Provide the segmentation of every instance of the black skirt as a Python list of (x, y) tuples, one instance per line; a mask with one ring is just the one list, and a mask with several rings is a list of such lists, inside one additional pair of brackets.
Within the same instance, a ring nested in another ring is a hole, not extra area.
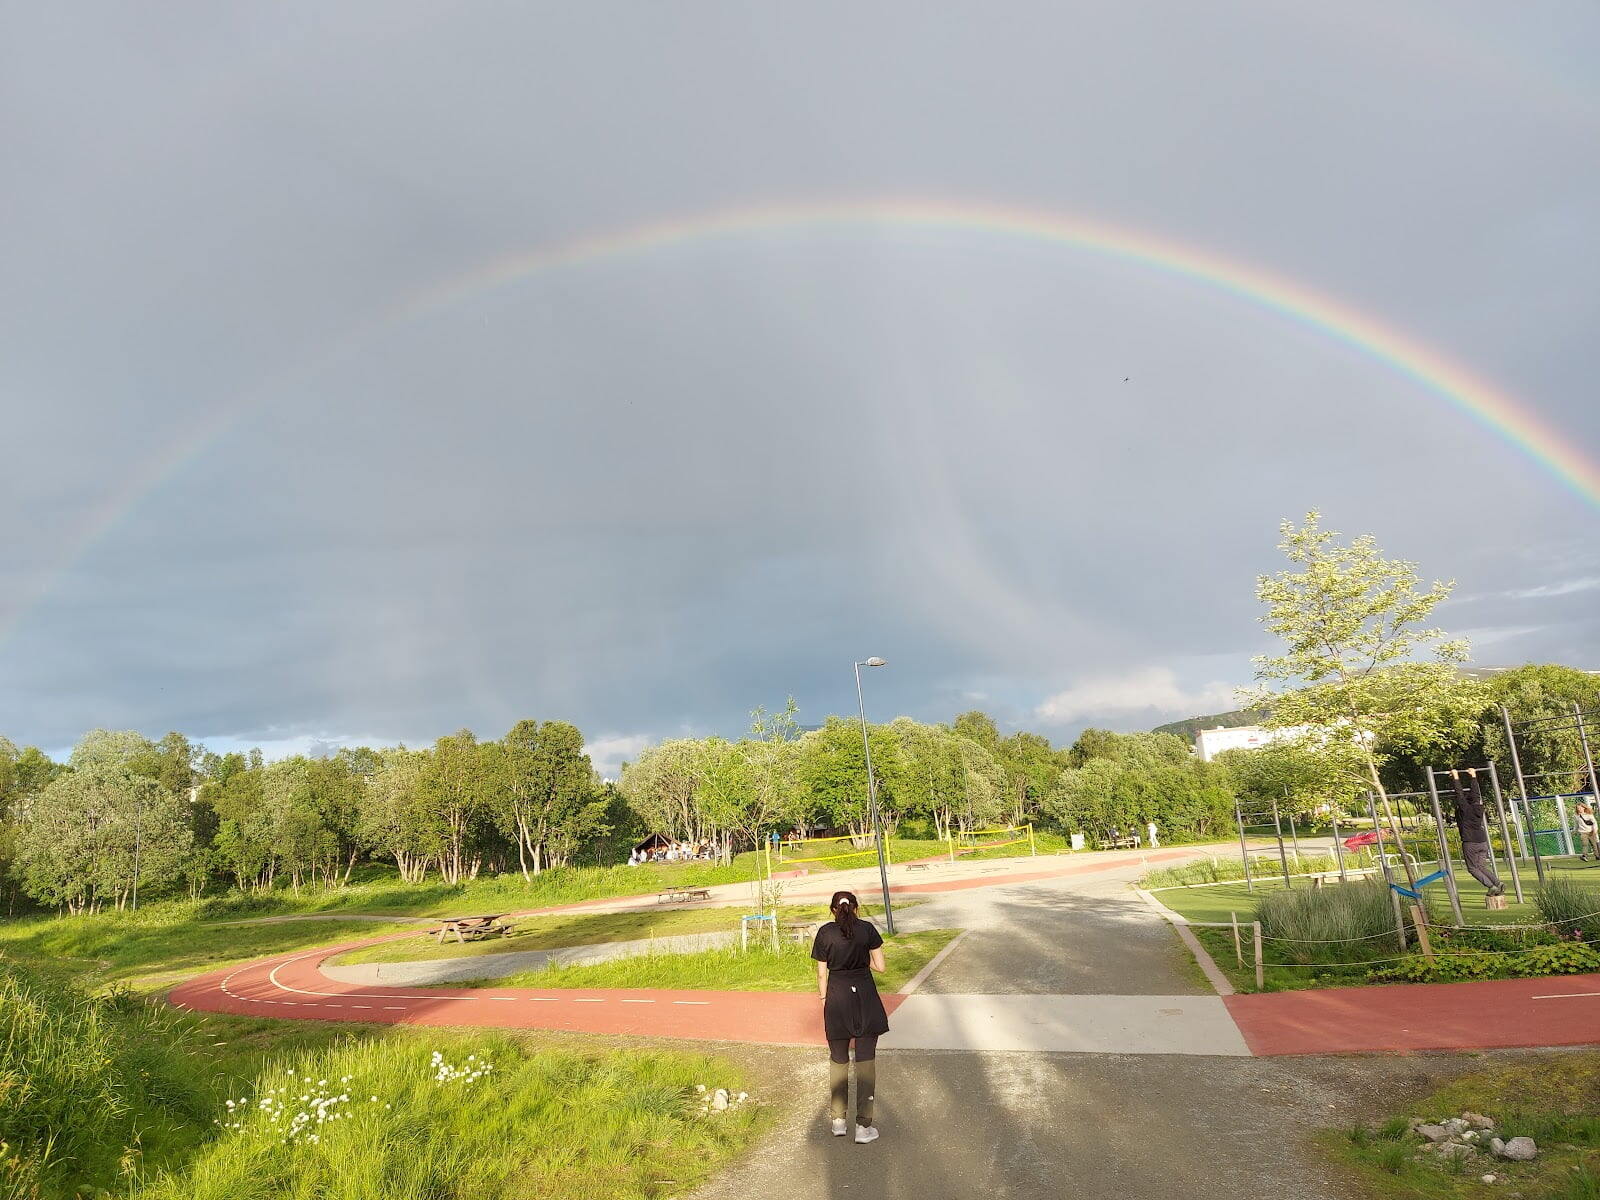
[(879, 1036), (889, 1031), (887, 1016), (870, 969), (829, 971), (823, 1013), (825, 1033), (829, 1042), (868, 1036)]

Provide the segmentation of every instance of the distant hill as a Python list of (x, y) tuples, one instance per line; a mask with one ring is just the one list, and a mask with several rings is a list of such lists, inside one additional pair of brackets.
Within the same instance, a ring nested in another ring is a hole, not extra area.
[(1260, 709), (1239, 710), (1213, 715), (1199, 716), (1158, 726), (1152, 732), (1173, 734), (1192, 742), (1201, 730), (1222, 727), (1233, 727), (1257, 724), (1268, 715), (1266, 710)]

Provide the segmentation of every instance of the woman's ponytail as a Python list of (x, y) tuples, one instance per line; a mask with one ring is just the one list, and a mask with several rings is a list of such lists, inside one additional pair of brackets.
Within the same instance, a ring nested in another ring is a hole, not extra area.
[(841, 932), (847, 939), (851, 938), (858, 919), (859, 902), (853, 892), (839, 891), (833, 894), (830, 904), (830, 909)]

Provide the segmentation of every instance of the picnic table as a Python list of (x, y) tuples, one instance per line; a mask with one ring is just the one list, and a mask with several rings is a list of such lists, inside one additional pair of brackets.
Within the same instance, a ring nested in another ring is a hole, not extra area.
[(709, 889), (705, 887), (671, 886), (658, 893), (657, 903), (686, 902), (711, 899)]
[(1140, 847), (1140, 839), (1135, 835), (1109, 839), (1109, 844), (1112, 849), (1131, 849)]
[(463, 943), (493, 936), (504, 936), (512, 931), (513, 927), (502, 920), (508, 914), (488, 914), (483, 915), (442, 919), (439, 928), (427, 931), (435, 935), (438, 942), (442, 943), (447, 936), (454, 936), (458, 942)]
[[(1341, 872), (1337, 869), (1312, 874), (1313, 889), (1319, 889), (1327, 885), (1341, 880)], [(1378, 867), (1352, 867), (1344, 869), (1343, 878), (1365, 878), (1377, 873)]]

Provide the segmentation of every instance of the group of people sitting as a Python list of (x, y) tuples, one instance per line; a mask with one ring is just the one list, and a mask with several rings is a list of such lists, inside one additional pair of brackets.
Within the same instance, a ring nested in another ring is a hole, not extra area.
[(630, 854), (627, 865), (631, 866), (654, 862), (670, 862), (707, 861), (716, 858), (716, 846), (710, 841), (671, 841), (635, 848)]

